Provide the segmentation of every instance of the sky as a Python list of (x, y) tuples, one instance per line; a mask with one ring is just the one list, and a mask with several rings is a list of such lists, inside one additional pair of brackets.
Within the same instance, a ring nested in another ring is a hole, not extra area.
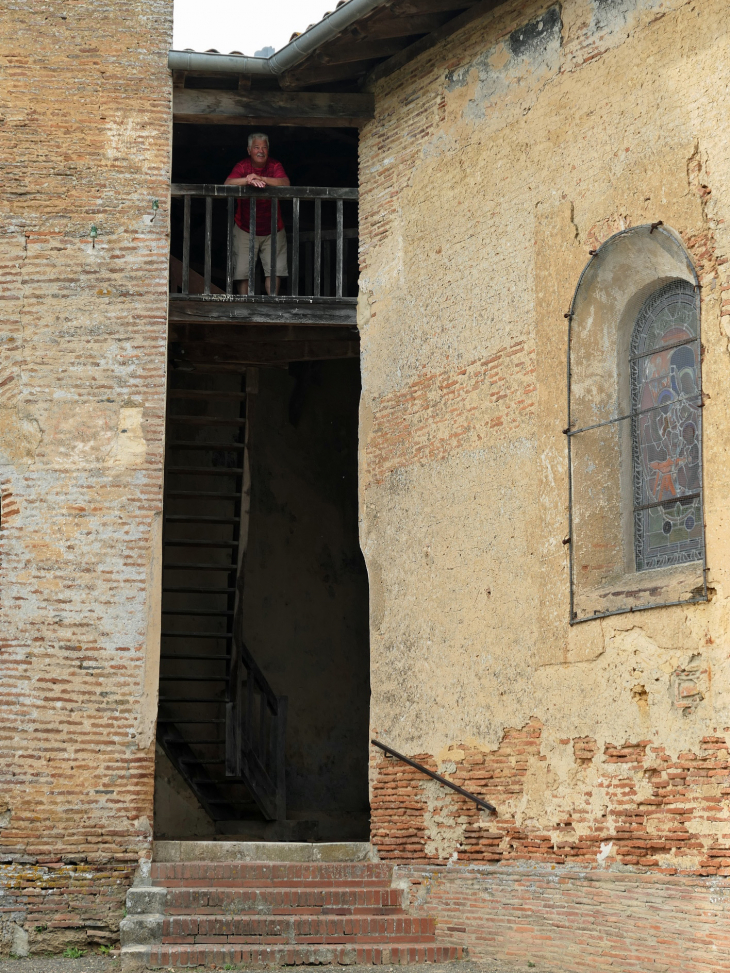
[(304, 31), (309, 25), (320, 20), (324, 13), (335, 8), (337, 0), (241, 0), (174, 0), (173, 48), (180, 51), (188, 47), (200, 52), (214, 47), (223, 54), (235, 50), (247, 55), (253, 55), (267, 46), (278, 50), (287, 44), (292, 33)]

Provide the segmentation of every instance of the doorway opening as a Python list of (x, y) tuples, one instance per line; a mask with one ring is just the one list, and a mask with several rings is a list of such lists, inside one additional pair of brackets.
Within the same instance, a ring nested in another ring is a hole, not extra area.
[[(171, 314), (166, 439), (161, 663), (154, 830), (157, 839), (236, 838), (243, 840), (367, 840), (369, 836), (368, 767), (369, 672), (368, 581), (358, 537), (357, 453), (360, 383), (358, 335), (352, 323), (300, 323), (290, 299), (291, 320), (266, 321), (197, 317), (187, 301), (184, 321)], [(294, 185), (356, 186), (357, 132), (263, 128), (271, 138), (271, 154), (282, 161)], [(248, 128), (180, 125), (174, 132), (173, 174), (175, 183), (221, 184), (245, 151)], [(172, 285), (176, 274), (173, 212)]]

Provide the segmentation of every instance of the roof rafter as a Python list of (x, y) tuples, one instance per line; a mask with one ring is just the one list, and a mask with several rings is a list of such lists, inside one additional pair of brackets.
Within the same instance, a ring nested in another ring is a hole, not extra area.
[(314, 55), (315, 60), (322, 64), (332, 64), (351, 63), (357, 61), (374, 60), (394, 55), (409, 46), (418, 37), (408, 36), (376, 41), (360, 40), (355, 44), (345, 41), (338, 44), (334, 42)]
[(292, 90), (344, 80), (360, 81), (386, 60), (401, 57), (416, 44), (448, 28), (451, 23), (470, 12), (476, 0), (395, 0), (377, 7), (337, 35), (321, 45), (306, 58), (279, 78), (281, 88)]
[(470, 8), (448, 21), (435, 31), (421, 38), (408, 47), (372, 68), (364, 80), (363, 87), (367, 90), (380, 80), (392, 74), (423, 53), (483, 16), (489, 13), (504, 2), (504, 0), (482, 0)]

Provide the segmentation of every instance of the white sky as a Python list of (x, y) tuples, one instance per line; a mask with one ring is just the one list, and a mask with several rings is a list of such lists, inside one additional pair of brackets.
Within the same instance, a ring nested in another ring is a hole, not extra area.
[(235, 50), (250, 56), (268, 45), (278, 50), (287, 44), (292, 33), (304, 31), (308, 25), (319, 21), (325, 12), (335, 8), (337, 0), (249, 0), (174, 0), (173, 48), (179, 50), (190, 48), (200, 52), (214, 47), (223, 54)]

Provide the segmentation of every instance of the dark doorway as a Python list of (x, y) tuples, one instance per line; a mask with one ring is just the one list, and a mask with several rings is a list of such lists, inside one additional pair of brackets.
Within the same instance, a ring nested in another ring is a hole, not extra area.
[(298, 362), (286, 369), (258, 369), (258, 392), (249, 395), (249, 451), (251, 467), (251, 506), (249, 534), (244, 567), (243, 635), (248, 648), (277, 690), (288, 697), (287, 768), (287, 817), (309, 823), (304, 830), (334, 839), (369, 838), (367, 775), (369, 692), (368, 593), (366, 571), (358, 540), (357, 476), (357, 418), (359, 398), (359, 360)]

